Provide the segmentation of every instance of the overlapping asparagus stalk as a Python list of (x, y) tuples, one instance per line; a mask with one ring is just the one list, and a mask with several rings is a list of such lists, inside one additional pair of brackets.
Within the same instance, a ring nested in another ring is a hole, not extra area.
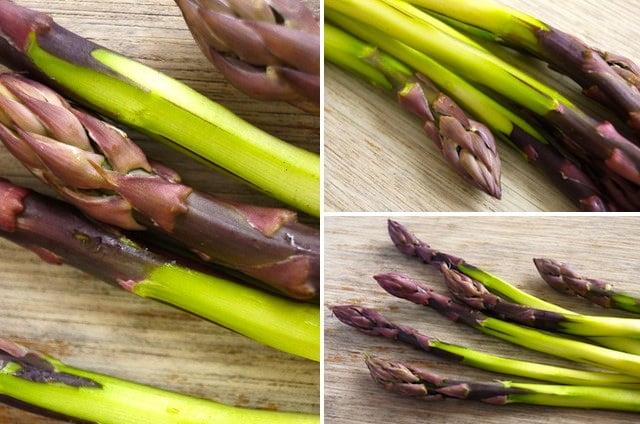
[(52, 90), (34, 81), (12, 74), (0, 74), (0, 140), (32, 173), (51, 186), (65, 199), (93, 218), (129, 230), (149, 229), (165, 233), (206, 260), (240, 271), (293, 297), (307, 300), (319, 295), (319, 231), (296, 221), (296, 213), (285, 209), (267, 208), (233, 202), (196, 191), (180, 183), (178, 173), (164, 166), (149, 162), (142, 151), (120, 130), (70, 105)]
[(310, 112), (319, 113), (320, 93), (320, 37), (319, 18), (300, 0), (234, 0), (230, 1), (214, 0), (175, 0), (194, 38), (207, 58), (236, 88), (257, 99), (286, 101)]
[(317, 154), (295, 147), (256, 128), (224, 108), (177, 81), (144, 65), (101, 47), (60, 26), (49, 16), (20, 6), (8, 0), (0, 0), (0, 60), (6, 65), (22, 72), (26, 71), (70, 98), (105, 115), (177, 147), (206, 162), (213, 163), (227, 172), (273, 197), (309, 214), (318, 216), (320, 208), (319, 158)]
[(443, 400), (448, 398), (480, 401), (495, 405), (503, 405), (517, 403), (550, 406), (640, 412), (640, 391), (605, 387), (508, 382), (480, 383), (454, 379), (396, 361), (392, 361), (368, 356), (365, 361), (373, 380), (389, 391), (422, 400), (433, 401)]
[(624, 310), (635, 313), (640, 313), (640, 298), (630, 293), (626, 293), (615, 289), (613, 285), (601, 280), (589, 278), (582, 276), (573, 270), (570, 265), (566, 263), (562, 263), (552, 259), (540, 258), (535, 258), (534, 263), (538, 271), (543, 278), (551, 287), (560, 292), (571, 295), (582, 297), (597, 305), (607, 308), (614, 308)]
[[(445, 92), (463, 108), (488, 126), (493, 132), (519, 151), (530, 162), (544, 171), (558, 188), (580, 209), (586, 211), (604, 211), (611, 207), (633, 209), (628, 205), (622, 206), (608, 205), (596, 184), (592, 180), (579, 166), (565, 157), (535, 128), (511, 110), (492, 98), (469, 82), (423, 53), (393, 38), (365, 22), (360, 22), (329, 9), (325, 13), (325, 18), (348, 32), (347, 36), (341, 38), (339, 43), (326, 42), (325, 55), (331, 61), (361, 76), (368, 81), (385, 86), (385, 75), (358, 58), (354, 61), (354, 56), (362, 55), (363, 43), (354, 36), (371, 43), (363, 48), (365, 52), (375, 48), (381, 49), (396, 62), (401, 60), (406, 66), (427, 77)], [(616, 199), (616, 204), (629, 197), (622, 188)]]
[(640, 373), (640, 355), (633, 354), (551, 334), (488, 316), (477, 310), (455, 302), (449, 297), (436, 292), (431, 288), (416, 282), (405, 276), (395, 273), (379, 274), (374, 277), (383, 289), (394, 296), (405, 299), (417, 304), (430, 307), (452, 321), (462, 323), (491, 336), (537, 351), (567, 359), (576, 362), (595, 366), (638, 377)]
[(166, 257), (134, 242), (114, 228), (88, 219), (69, 205), (4, 181), (0, 181), (0, 236), (35, 251), (46, 261), (58, 264), (66, 263), (142, 297), (153, 299), (179, 308), (221, 325), (264, 344), (289, 353), (317, 361), (320, 356), (320, 317), (318, 306), (285, 298), (233, 281), (227, 277), (202, 273), (175, 262), (175, 258)]
[(436, 0), (407, 0), (408, 2), (478, 29), (482, 30), (494, 40), (531, 53), (548, 62), (554, 68), (569, 76), (580, 84), (586, 94), (614, 107), (621, 115), (625, 122), (636, 131), (640, 131), (640, 92), (635, 84), (638, 74), (636, 65), (629, 59), (606, 53), (592, 47), (576, 37), (551, 26), (531, 16), (492, 0), (457, 0), (444, 2)]
[(491, 293), (479, 282), (443, 264), (442, 271), (449, 290), (455, 299), (464, 303), (473, 308), (484, 311), (502, 319), (545, 330), (581, 336), (616, 336), (636, 338), (640, 338), (640, 320), (632, 318), (625, 318), (605, 316), (596, 316), (572, 313), (568, 314), (532, 308), (507, 301)]
[(486, 370), (523, 377), (563, 384), (618, 387), (640, 389), (640, 381), (635, 377), (615, 373), (579, 370), (508, 358), (485, 353), (471, 348), (452, 344), (427, 336), (408, 326), (393, 323), (381, 314), (372, 309), (357, 305), (340, 305), (331, 307), (333, 314), (342, 322), (359, 330), (367, 335), (380, 336), (399, 341), (434, 355), (470, 366)]
[(84, 423), (119, 424), (154, 424), (251, 423), (260, 424), (319, 423), (319, 415), (240, 408), (164, 390), (69, 366), (56, 359), (28, 349), (7, 339), (0, 338), (0, 396), (4, 402), (42, 414)]
[(324, 23), (325, 56), (328, 60), (354, 72), (373, 85), (384, 87), (396, 93), (398, 102), (404, 108), (420, 117), (424, 122), (423, 127), (428, 136), (437, 146), (453, 169), (465, 179), (497, 199), (501, 197), (500, 175), (501, 167), (493, 135), (485, 125), (468, 117), (464, 111), (448, 96), (436, 87), (427, 76), (415, 73), (401, 62), (370, 45), (364, 43), (345, 32), (332, 25)]

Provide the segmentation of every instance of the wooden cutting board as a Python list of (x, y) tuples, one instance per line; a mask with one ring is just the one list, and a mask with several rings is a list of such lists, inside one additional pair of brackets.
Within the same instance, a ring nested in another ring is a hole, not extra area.
[[(470, 186), (448, 167), (433, 142), (426, 138), (419, 119), (400, 109), (393, 98), (348, 74), (331, 64), (325, 64), (325, 205), (327, 211), (570, 211), (576, 208), (548, 181), (547, 177), (531, 165), (505, 143), (499, 141), (498, 148), (502, 163), (502, 200), (497, 200)], [(628, 56), (638, 61), (640, 56), (635, 40), (640, 39), (640, 27), (637, 14), (638, 1), (614, 0), (604, 3), (597, 0), (536, 1), (516, 0), (502, 0), (501, 2), (533, 15), (560, 29), (578, 36), (593, 46)], [(552, 77), (549, 83), (571, 88), (572, 98), (579, 99), (575, 85), (564, 78)]]
[[(70, 365), (113, 375), (135, 381), (239, 406), (319, 413), (320, 385), (319, 364), (275, 351), (218, 326), (160, 304), (138, 298), (66, 266), (45, 265), (34, 254), (0, 239), (0, 334), (57, 357)], [(287, 141), (314, 151), (319, 152), (319, 118), (307, 115), (286, 104), (260, 103), (242, 94), (228, 84), (203, 57), (183, 21), (179, 9), (172, 0), (115, 1), (17, 0), (19, 4), (49, 13), (59, 24), (96, 42), (161, 70), (209, 96), (255, 125)], [(236, 200), (276, 206), (275, 201), (164, 146), (135, 136), (149, 156), (163, 161), (180, 172), (185, 182), (198, 188)], [(0, 148), (0, 176), (43, 192), (50, 193), (4, 150)], [(56, 423), (12, 408), (0, 406), (0, 423)], [(318, 220), (302, 217), (307, 222), (318, 226)]]
[[(365, 217), (325, 217), (324, 402), (325, 422), (334, 424), (433, 423), (454, 423), (459, 424), (496, 423), (523, 424), (528, 423), (581, 424), (587, 422), (636, 423), (638, 414), (522, 405), (495, 406), (471, 401), (422, 402), (389, 393), (374, 384), (363, 362), (364, 354), (404, 361), (456, 379), (464, 378), (484, 382), (498, 379), (520, 381), (524, 379), (475, 369), (440, 358), (383, 338), (368, 336), (339, 322), (330, 312), (329, 305), (357, 304), (375, 308), (393, 322), (413, 326), (424, 334), (444, 341), (511, 358), (572, 367), (576, 365), (545, 354), (534, 352), (482, 334), (461, 324), (454, 324), (432, 310), (389, 295), (371, 278), (378, 273), (399, 272), (446, 294), (440, 273), (415, 259), (406, 257), (394, 247), (387, 234), (387, 218), (383, 216)], [(548, 257), (570, 263), (576, 271), (585, 276), (607, 280), (619, 288), (640, 295), (637, 276), (640, 271), (640, 217), (568, 216), (435, 216), (395, 218), (433, 248), (465, 258), (468, 262), (505, 279), (528, 293), (582, 313), (631, 316), (593, 306), (580, 299), (567, 297), (552, 290), (540, 278), (532, 262), (534, 257)]]

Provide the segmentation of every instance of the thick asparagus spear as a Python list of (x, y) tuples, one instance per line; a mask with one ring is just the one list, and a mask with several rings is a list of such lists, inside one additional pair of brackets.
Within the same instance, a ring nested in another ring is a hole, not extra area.
[(276, 349), (317, 361), (320, 355), (320, 325), (319, 308), (309, 303), (295, 301), (235, 282), (224, 276), (205, 274), (178, 264), (174, 258), (165, 257), (133, 242), (114, 228), (88, 219), (67, 204), (0, 180), (0, 236), (35, 251), (46, 261), (58, 264), (66, 263), (137, 295), (166, 303), (207, 319)]
[(597, 305), (607, 308), (615, 308), (635, 313), (640, 313), (640, 298), (632, 294), (619, 291), (614, 288), (612, 284), (606, 282), (601, 280), (583, 277), (574, 271), (569, 264), (556, 261), (552, 259), (540, 258), (536, 258), (534, 261), (535, 266), (542, 277), (550, 286), (560, 292), (575, 296), (580, 296)]
[(198, 254), (203, 259), (240, 271), (293, 297), (311, 300), (319, 294), (319, 231), (297, 222), (296, 213), (285, 209), (267, 208), (233, 202), (200, 192), (180, 183), (178, 173), (164, 166), (149, 162), (142, 151), (120, 130), (70, 105), (52, 90), (34, 81), (13, 74), (0, 74), (0, 140), (32, 173), (51, 186), (68, 201), (93, 218), (129, 230), (149, 229), (163, 232)]
[[(574, 163), (566, 158), (533, 127), (522, 118), (447, 68), (436, 62), (428, 56), (391, 37), (375, 28), (330, 10), (325, 10), (325, 19), (329, 20), (354, 35), (370, 43), (370, 48), (376, 46), (388, 53), (419, 73), (426, 76), (462, 107), (489, 127), (493, 132), (519, 151), (527, 160), (544, 171), (558, 187), (576, 206), (585, 211), (605, 211), (607, 207), (600, 190), (588, 175)], [(350, 70), (379, 85), (384, 84), (384, 75), (379, 72), (373, 73), (371, 67), (364, 68), (350, 57), (359, 53), (346, 51), (352, 45), (343, 41), (338, 45), (326, 45), (325, 50), (328, 59), (339, 56), (336, 61), (342, 66), (349, 64)], [(626, 194), (623, 190), (621, 197), (626, 199)]]
[(280, 100), (289, 102), (309, 112), (319, 113), (320, 93), (320, 30), (318, 17), (300, 0), (234, 0), (230, 1), (214, 0), (176, 0), (190, 31), (206, 57), (234, 86), (250, 96), (262, 100)]
[(240, 408), (164, 390), (68, 366), (56, 359), (30, 350), (7, 339), (0, 338), (0, 395), (3, 401), (41, 414), (70, 419), (74, 422), (110, 424), (156, 424), (253, 423), (257, 424), (276, 423), (319, 423), (319, 415)]
[(468, 117), (464, 111), (448, 96), (440, 90), (425, 76), (414, 72), (395, 58), (361, 41), (332, 25), (324, 23), (324, 44), (325, 58), (332, 62), (352, 71), (373, 85), (387, 87), (395, 93), (399, 104), (422, 119), (424, 123), (424, 129), (429, 137), (437, 146), (453, 169), (465, 179), (497, 199), (501, 197), (500, 177), (501, 167), (493, 135), (485, 125)]
[(548, 406), (640, 412), (640, 391), (605, 387), (570, 385), (557, 385), (500, 381), (493, 383), (478, 383), (454, 379), (436, 374), (430, 370), (421, 369), (400, 362), (367, 356), (365, 360), (373, 380), (389, 391), (427, 401), (443, 400), (448, 398), (480, 401), (495, 405), (503, 405), (517, 403)]
[(566, 314), (545, 310), (537, 309), (507, 301), (491, 293), (479, 282), (443, 264), (442, 271), (449, 290), (455, 299), (464, 303), (475, 309), (482, 310), (501, 319), (545, 330), (583, 336), (616, 336), (636, 338), (640, 337), (640, 320), (632, 318), (624, 318), (604, 316), (596, 316), (580, 314)]
[(633, 354), (603, 347), (572, 339), (551, 334), (487, 316), (477, 310), (455, 302), (450, 298), (438, 293), (431, 288), (418, 283), (401, 274), (391, 273), (378, 275), (374, 277), (381, 287), (394, 296), (405, 299), (417, 304), (433, 308), (439, 313), (452, 321), (462, 323), (484, 333), (529, 349), (542, 352), (577, 362), (612, 370), (637, 377), (640, 376), (640, 355)]
[(508, 358), (489, 354), (467, 347), (451, 344), (428, 336), (419, 332), (415, 329), (405, 325), (394, 324), (375, 310), (357, 305), (342, 305), (331, 307), (333, 314), (342, 322), (372, 336), (380, 336), (399, 341), (429, 353), (467, 365), (481, 369), (523, 377), (563, 384), (586, 385), (618, 387), (640, 389), (640, 382), (637, 378), (621, 374), (579, 370)]
[(0, 0), (0, 61), (21, 72), (25, 71), (68, 97), (120, 122), (133, 127), (209, 163), (213, 163), (235, 177), (300, 210), (318, 217), (320, 207), (319, 156), (278, 139), (251, 125), (226, 109), (170, 77), (93, 43), (56, 24), (50, 16), (22, 7), (8, 0)]
[(404, 11), (406, 3), (394, 0), (373, 0), (365, 2), (354, 0), (326, 0), (325, 7), (350, 18), (375, 27), (392, 37), (431, 56), (435, 60), (479, 85), (491, 89), (536, 114), (577, 143), (564, 143), (566, 148), (596, 169), (622, 177), (640, 186), (640, 148), (619, 134), (612, 124), (599, 121), (589, 116), (556, 91), (534, 79), (530, 76), (481, 49), (440, 29), (440, 24), (430, 24), (428, 15), (423, 19), (415, 19)]
[(530, 52), (549, 63), (552, 67), (569, 76), (581, 86), (586, 94), (614, 107), (631, 128), (640, 132), (640, 92), (630, 78), (625, 78), (636, 66), (627, 58), (621, 58), (593, 48), (578, 38), (526, 14), (492, 0), (457, 0), (444, 2), (435, 0), (405, 0), (415, 5), (483, 30), (495, 40), (516, 48)]

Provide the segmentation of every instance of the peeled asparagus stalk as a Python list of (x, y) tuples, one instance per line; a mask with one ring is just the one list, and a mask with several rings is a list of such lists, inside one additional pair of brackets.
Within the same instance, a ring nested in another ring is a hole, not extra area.
[(11, 153), (35, 175), (51, 186), (65, 199), (93, 218), (129, 230), (150, 230), (163, 232), (204, 259), (244, 273), (290, 296), (302, 299), (312, 299), (319, 295), (319, 233), (317, 229), (299, 223), (295, 212), (283, 209), (262, 207), (234, 202), (200, 192), (180, 183), (179, 174), (160, 164), (149, 162), (143, 152), (120, 130), (70, 105), (52, 90), (34, 81), (12, 74), (0, 74), (0, 139)]

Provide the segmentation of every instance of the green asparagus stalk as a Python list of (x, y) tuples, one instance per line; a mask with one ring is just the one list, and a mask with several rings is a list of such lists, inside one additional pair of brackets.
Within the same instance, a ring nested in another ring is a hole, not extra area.
[(614, 107), (631, 128), (640, 132), (640, 91), (637, 90), (632, 78), (627, 78), (630, 71), (636, 67), (630, 59), (608, 54), (591, 47), (575, 36), (571, 35), (526, 14), (492, 0), (458, 0), (443, 2), (435, 0), (405, 0), (412, 4), (482, 30), (494, 40), (531, 53), (547, 62), (555, 69), (571, 77), (581, 86), (586, 94)]
[[(456, 74), (419, 51), (404, 44), (371, 26), (362, 23), (330, 10), (325, 10), (325, 18), (348, 32), (371, 44), (364, 50), (379, 48), (401, 61), (416, 72), (425, 76), (466, 110), (489, 127), (493, 133), (500, 137), (517, 150), (530, 162), (544, 171), (552, 181), (576, 206), (585, 211), (605, 211), (607, 207), (598, 188), (589, 176), (575, 164), (563, 156), (554, 146), (547, 142), (541, 133), (519, 116)], [(390, 84), (382, 73), (365, 64), (354, 61), (353, 57), (362, 54), (359, 40), (350, 36), (339, 43), (325, 43), (325, 54), (327, 58), (372, 82), (376, 85)], [(624, 191), (621, 198), (625, 198)]]
[[(412, 256), (441, 270), (442, 264), (461, 273), (480, 282), (493, 293), (516, 303), (535, 308), (565, 314), (569, 314), (574, 312), (530, 294), (516, 287), (505, 280), (467, 262), (462, 258), (434, 249), (419, 239), (404, 226), (396, 221), (388, 220), (388, 231), (391, 239), (400, 252), (408, 256)], [(607, 337), (595, 337), (591, 339), (604, 346), (640, 355), (640, 341), (635, 339), (605, 336)]]
[(536, 114), (567, 136), (564, 146), (591, 166), (605, 173), (610, 173), (640, 185), (640, 148), (619, 134), (611, 123), (599, 121), (587, 115), (559, 93), (523, 72), (481, 49), (441, 30), (438, 26), (429, 23), (428, 15), (419, 20), (404, 11), (405, 2), (394, 0), (372, 0), (364, 2), (355, 0), (327, 0), (324, 6), (335, 12), (377, 28), (386, 34), (428, 55), (453, 71), (483, 87), (490, 89)]
[(618, 290), (611, 284), (601, 280), (584, 277), (574, 271), (569, 264), (556, 261), (552, 259), (536, 258), (534, 263), (538, 271), (545, 281), (553, 288), (560, 292), (571, 295), (582, 297), (597, 305), (607, 308), (614, 308), (636, 313), (640, 313), (640, 298), (630, 293), (623, 292)]
[(366, 357), (366, 364), (374, 381), (389, 391), (422, 400), (443, 400), (449, 398), (455, 399), (474, 400), (495, 405), (503, 405), (519, 403), (536, 405), (592, 409), (598, 409), (636, 412), (640, 410), (640, 391), (616, 388), (572, 385), (558, 385), (501, 381), (493, 383), (478, 383), (452, 379), (435, 373), (398, 362), (372, 357)]
[(148, 229), (165, 233), (206, 260), (240, 271), (292, 297), (304, 299), (316, 298), (319, 293), (319, 234), (316, 229), (299, 223), (295, 212), (278, 208), (268, 208), (228, 201), (193, 189), (180, 183), (178, 173), (158, 163), (150, 163), (144, 154), (122, 131), (70, 105), (52, 90), (34, 81), (13, 74), (0, 74), (0, 139), (12, 154), (46, 184), (50, 185), (65, 199), (93, 218), (129, 230)]
[(319, 423), (319, 415), (241, 408), (164, 390), (69, 366), (54, 358), (35, 352), (4, 338), (0, 338), (0, 395), (3, 401), (38, 413), (85, 423), (118, 424), (156, 424), (253, 423), (257, 424), (276, 423)]
[(378, 275), (374, 277), (381, 287), (389, 293), (397, 297), (408, 300), (414, 303), (432, 308), (445, 317), (453, 321), (462, 323), (481, 332), (526, 348), (563, 358), (576, 362), (595, 366), (638, 377), (640, 373), (640, 356), (568, 338), (551, 334), (495, 318), (487, 316), (477, 310), (455, 302), (450, 298), (438, 293), (431, 288), (418, 283), (401, 274), (391, 273)]
[(396, 93), (398, 102), (402, 107), (420, 117), (424, 122), (423, 128), (429, 137), (436, 145), (452, 168), (466, 180), (496, 198), (501, 197), (500, 176), (500, 162), (493, 135), (485, 125), (467, 117), (466, 113), (448, 96), (441, 91), (425, 76), (414, 72), (392, 56), (364, 43), (332, 25), (324, 23), (324, 46), (325, 56), (328, 60), (356, 73), (375, 86), (385, 86)]
[(578, 314), (566, 314), (533, 308), (507, 301), (491, 293), (479, 282), (443, 264), (441, 268), (448, 288), (454, 298), (473, 308), (484, 311), (501, 319), (514, 322), (544, 330), (582, 336), (614, 336), (640, 338), (640, 320), (632, 318), (624, 318), (605, 316), (597, 316)]
[(310, 112), (319, 113), (320, 93), (320, 31), (318, 17), (300, 0), (234, 0), (230, 1), (214, 0), (176, 0), (192, 35), (206, 57), (236, 88), (253, 97), (262, 100), (279, 100), (286, 101)]
[(69, 98), (124, 124), (133, 127), (217, 167), (289, 205), (317, 217), (320, 206), (319, 171), (319, 155), (296, 147), (259, 130), (228, 110), (168, 76), (91, 42), (61, 27), (50, 16), (19, 6), (8, 0), (0, 0), (0, 61), (20, 72), (25, 71)]
[(375, 336), (380, 336), (399, 341), (442, 358), (453, 360), (462, 364), (486, 370), (528, 378), (563, 384), (594, 386), (604, 386), (639, 389), (640, 382), (636, 377), (613, 373), (580, 370), (508, 358), (489, 354), (466, 347), (448, 343), (428, 336), (419, 332), (415, 329), (405, 325), (394, 324), (375, 310), (356, 305), (331, 306), (332, 313), (342, 322), (368, 335)]
[(222, 275), (204, 274), (179, 263), (172, 257), (166, 257), (134, 242), (114, 228), (89, 220), (69, 205), (4, 181), (0, 181), (0, 198), (3, 206), (0, 210), (0, 236), (35, 251), (46, 261), (58, 264), (66, 263), (139, 296), (156, 300), (179, 308), (221, 325), (264, 344), (289, 353), (317, 361), (320, 356), (320, 316), (318, 306), (289, 299), (238, 283)]

